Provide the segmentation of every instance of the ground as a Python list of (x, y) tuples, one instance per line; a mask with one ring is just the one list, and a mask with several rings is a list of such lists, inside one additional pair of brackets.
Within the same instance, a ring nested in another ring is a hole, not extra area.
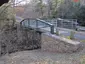
[(53, 52), (43, 51), (40, 49), (36, 50), (22, 51), (10, 54), (11, 55), (6, 55), (1, 57), (0, 60), (0, 64), (80, 64), (81, 57), (85, 54), (85, 48), (79, 52), (75, 53), (59, 53)]
[(71, 53), (60, 53), (45, 51), (40, 50), (42, 49), (35, 50), (21, 51), (10, 54), (6, 54), (5, 56), (1, 56), (0, 59), (0, 64), (81, 64), (80, 61), (81, 60), (83, 55), (85, 55), (85, 42), (84, 45), (82, 46), (84, 46), (83, 50), (79, 51), (81, 52)]

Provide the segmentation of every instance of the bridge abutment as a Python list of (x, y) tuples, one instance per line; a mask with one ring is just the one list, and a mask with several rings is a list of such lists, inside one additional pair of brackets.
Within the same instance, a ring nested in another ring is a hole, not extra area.
[(54, 34), (51, 34), (46, 33), (42, 34), (42, 45), (41, 46), (43, 51), (46, 51), (60, 53), (71, 53), (80, 51), (83, 47), (81, 43), (76, 41), (71, 40), (58, 36)]

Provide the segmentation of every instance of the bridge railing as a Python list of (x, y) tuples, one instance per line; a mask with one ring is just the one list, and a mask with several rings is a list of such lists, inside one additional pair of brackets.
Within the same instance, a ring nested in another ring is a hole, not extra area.
[(54, 31), (54, 25), (50, 23), (40, 19), (38, 19), (36, 20), (42, 23), (43, 23), (49, 27), (50, 27), (50, 31), (53, 35)]
[(29, 28), (31, 28), (37, 30), (42, 30), (42, 28), (46, 28), (49, 27), (50, 29), (50, 33), (54, 34), (54, 25), (50, 23), (40, 19), (30, 19), (28, 18), (23, 20), (19, 23), (24, 27)]
[(55, 18), (53, 19), (42, 19), (45, 20), (45, 21), (50, 23), (53, 24), (57, 29), (57, 27), (62, 28), (71, 29), (76, 30), (78, 25), (77, 19), (63, 19), (59, 18)]

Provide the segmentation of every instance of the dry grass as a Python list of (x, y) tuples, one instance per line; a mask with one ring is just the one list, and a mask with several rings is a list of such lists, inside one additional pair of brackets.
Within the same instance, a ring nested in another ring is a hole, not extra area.
[(85, 55), (84, 55), (80, 58), (81, 64), (85, 64)]
[(73, 61), (59, 61), (47, 60), (41, 60), (43, 61), (39, 61), (31, 63), (29, 64), (80, 64), (80, 62), (76, 61), (71, 62)]

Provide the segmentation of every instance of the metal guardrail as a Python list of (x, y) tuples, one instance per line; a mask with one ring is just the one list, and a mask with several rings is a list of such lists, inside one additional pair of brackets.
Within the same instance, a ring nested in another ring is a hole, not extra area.
[(85, 31), (85, 27), (79, 26), (77, 26), (77, 31)]
[(43, 20), (36, 18), (38, 19), (31, 19), (27, 18), (27, 19), (22, 20), (20, 23), (22, 27), (31, 28), (37, 30), (43, 30), (41, 28), (51, 27), (50, 28), (50, 33), (54, 34), (54, 25), (50, 23)]
[(52, 24), (57, 28), (58, 26), (60, 28), (64, 28), (76, 30), (78, 25), (77, 20), (78, 19), (63, 19), (59, 18), (55, 18), (53, 19), (42, 19), (44, 20), (51, 23)]

